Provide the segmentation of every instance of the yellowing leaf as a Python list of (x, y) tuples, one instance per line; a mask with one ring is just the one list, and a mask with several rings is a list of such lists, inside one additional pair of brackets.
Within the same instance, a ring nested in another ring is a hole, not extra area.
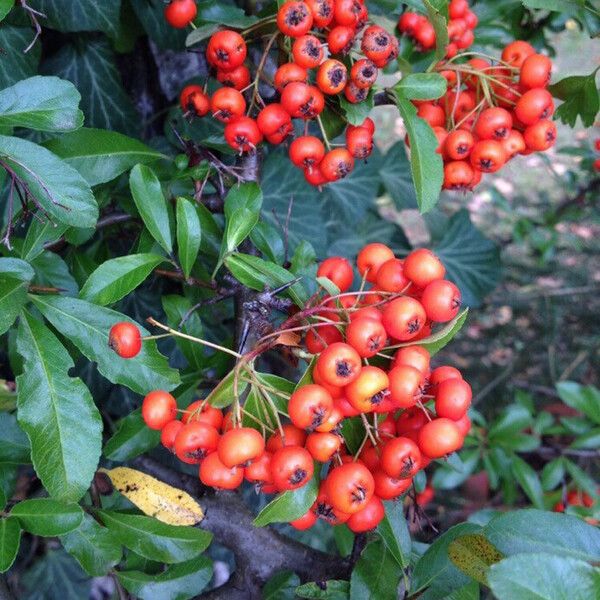
[(202, 509), (196, 501), (186, 492), (168, 485), (142, 472), (126, 467), (118, 467), (110, 470), (100, 468), (110, 479), (115, 488), (146, 514), (170, 525), (192, 526), (200, 522), (204, 516)]

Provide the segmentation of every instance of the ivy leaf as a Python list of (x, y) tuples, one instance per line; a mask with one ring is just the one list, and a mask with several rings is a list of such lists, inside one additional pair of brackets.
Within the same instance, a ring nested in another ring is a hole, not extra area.
[(441, 157), (436, 151), (438, 144), (438, 140), (429, 124), (417, 116), (417, 110), (408, 97), (401, 91), (396, 90), (394, 94), (397, 106), (404, 121), (411, 144), (411, 169), (416, 191), (418, 205), (421, 212), (426, 213), (437, 204), (443, 181), (443, 162)]
[(495, 288), (501, 278), (501, 271), (500, 250), (492, 241), (484, 237), (471, 221), (469, 213), (466, 209), (462, 209), (453, 215), (448, 222), (444, 235), (434, 249), (446, 268), (448, 277), (458, 286), (462, 295), (462, 300), (465, 305), (475, 307), (480, 305), (483, 298)]
[(6, 572), (12, 565), (16, 557), (20, 545), (21, 529), (19, 522), (16, 518), (12, 517), (0, 519), (0, 573)]
[(158, 598), (162, 600), (180, 600), (197, 596), (209, 583), (213, 574), (213, 564), (209, 557), (200, 556), (189, 561), (171, 566), (159, 574), (149, 574), (139, 571), (119, 571), (117, 575), (119, 580), (125, 589), (136, 597), (145, 600), (154, 600)]
[(30, 26), (21, 27), (10, 25), (6, 22), (0, 23), (0, 47), (16, 49), (14, 52), (7, 52), (0, 61), (0, 89), (7, 87), (36, 74), (40, 57), (41, 49), (41, 44), (39, 39), (28, 53), (21, 52), (29, 46), (33, 38), (34, 34)]
[[(73, 39), (73, 43), (63, 45), (57, 52), (43, 63), (44, 74), (53, 74), (70, 81), (74, 84), (82, 96), (81, 107), (86, 117), (86, 124), (91, 127), (109, 130), (115, 130), (128, 135), (135, 135), (138, 128), (139, 118), (135, 109), (121, 82), (121, 78), (115, 63), (115, 55), (106, 38), (91, 36), (80, 36)], [(95, 3), (101, 11), (103, 4)], [(118, 16), (114, 23), (119, 23)]]
[(30, 2), (31, 6), (43, 13), (47, 19), (44, 24), (53, 29), (65, 32), (92, 31), (101, 31), (115, 37), (118, 33), (120, 6), (120, 0), (105, 0), (100, 4), (94, 0), (79, 0), (75, 2), (68, 0), (34, 0)]
[(265, 506), (254, 520), (253, 525), (256, 527), (263, 527), (272, 523), (281, 522), (288, 522), (297, 519), (305, 514), (313, 504), (317, 496), (319, 483), (318, 478), (315, 476), (304, 486), (295, 490), (284, 492), (280, 494), (266, 506)]
[(352, 572), (350, 583), (350, 600), (361, 600), (367, 598), (376, 598), (380, 600), (397, 600), (398, 596), (397, 588), (402, 572), (389, 550), (382, 540), (375, 540), (367, 545), (363, 551)]
[(172, 253), (172, 243), (169, 214), (166, 201), (161, 188), (160, 182), (150, 167), (138, 164), (132, 170), (130, 176), (130, 187), (135, 204), (146, 227), (152, 236), (168, 253)]
[[(145, 341), (139, 354), (131, 359), (120, 359), (108, 345), (108, 336), (110, 328), (116, 323), (122, 321), (134, 322), (121, 313), (89, 303), (79, 299), (55, 296), (31, 296), (34, 304), (59, 332), (72, 341), (88, 360), (96, 362), (99, 370), (105, 377), (114, 383), (125, 385), (137, 393), (144, 394), (155, 389), (173, 390), (180, 382), (178, 371), (169, 367), (166, 358), (159, 353), (154, 339)], [(143, 336), (148, 336), (149, 332), (137, 324)]]
[(164, 17), (164, 4), (161, 2), (150, 2), (147, 0), (130, 0), (133, 9), (142, 26), (150, 39), (162, 49), (182, 50), (186, 37), (186, 30), (179, 30), (172, 27), (167, 23)]
[(6, 127), (22, 127), (42, 131), (72, 131), (82, 126), (84, 117), (82, 112), (78, 108), (81, 96), (72, 83), (55, 77), (37, 76), (22, 80), (10, 87), (0, 91), (0, 125)]
[(103, 527), (89, 515), (85, 514), (79, 527), (61, 537), (61, 542), (63, 546), (79, 563), (90, 576), (97, 577), (104, 576), (109, 569), (118, 564), (122, 556), (122, 548), (115, 535), (109, 530)]
[(160, 263), (164, 261), (164, 257), (153, 254), (133, 254), (126, 256), (118, 257), (104, 262), (91, 274), (80, 292), (80, 298), (102, 306), (115, 303), (131, 292), (147, 279), (150, 274)]
[(94, 186), (111, 181), (134, 166), (139, 163), (148, 163), (163, 158), (162, 154), (150, 148), (138, 140), (129, 137), (115, 131), (87, 128), (81, 128), (80, 130), (46, 141), (43, 145), (80, 173), (90, 186)]
[(180, 563), (196, 558), (207, 548), (212, 539), (212, 534), (201, 529), (184, 526), (168, 525), (150, 517), (104, 510), (100, 510), (96, 512), (105, 526), (111, 530), (122, 545), (139, 555), (154, 561), (169, 563)]
[(185, 276), (189, 277), (199, 252), (201, 244), (201, 223), (197, 212), (193, 204), (185, 198), (179, 197), (177, 201), (176, 213), (177, 229), (178, 257)]
[(564, 101), (555, 112), (555, 116), (569, 126), (574, 127), (579, 116), (585, 127), (590, 127), (594, 124), (596, 116), (600, 109), (600, 93), (596, 84), (597, 68), (592, 74), (585, 76), (572, 76), (565, 78), (550, 86), (549, 90), (553, 96)]
[(98, 206), (89, 186), (76, 170), (65, 163), (45, 148), (26, 140), (13, 137), (0, 135), (0, 159), (9, 166), (19, 178), (25, 182), (34, 197), (44, 210), (60, 222), (80, 228), (94, 227), (98, 216)]
[(74, 364), (69, 354), (56, 337), (46, 326), (26, 312), (22, 312), (17, 339), (17, 350), (24, 359), (24, 373), (17, 377), (18, 403), (18, 421), (30, 440), (32, 461), (36, 472), (50, 495), (57, 499), (74, 501), (80, 499), (88, 488), (93, 477), (100, 457), (102, 438), (102, 420), (88, 389), (80, 379), (71, 377), (67, 374)]
[(81, 524), (84, 514), (81, 508), (76, 503), (66, 503), (47, 498), (38, 498), (20, 501), (10, 511), (10, 516), (18, 520), (22, 528), (32, 534), (47, 537), (61, 536), (76, 529)]

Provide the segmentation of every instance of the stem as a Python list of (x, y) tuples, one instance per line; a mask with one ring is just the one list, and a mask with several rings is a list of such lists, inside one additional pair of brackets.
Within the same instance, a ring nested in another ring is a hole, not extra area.
[(325, 129), (320, 115), (317, 116), (317, 121), (327, 149), (328, 151), (331, 150), (331, 145)]

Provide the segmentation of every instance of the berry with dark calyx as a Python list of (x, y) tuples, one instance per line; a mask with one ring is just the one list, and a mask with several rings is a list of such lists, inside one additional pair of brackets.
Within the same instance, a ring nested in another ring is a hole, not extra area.
[(239, 33), (231, 30), (222, 30), (212, 35), (207, 46), (206, 56), (209, 64), (224, 71), (231, 71), (242, 65), (247, 55), (247, 47), (245, 41)]
[(305, 35), (296, 39), (292, 47), (292, 52), (295, 63), (307, 69), (317, 68), (322, 62), (324, 55), (323, 47), (321, 41), (316, 37), (312, 35)]
[(325, 155), (325, 148), (320, 139), (314, 136), (300, 136), (293, 141), (290, 146), (289, 153), (290, 159), (295, 166), (305, 169), (311, 169), (319, 165)]
[(378, 68), (372, 60), (365, 58), (355, 62), (350, 71), (350, 79), (358, 88), (370, 88), (376, 82), (378, 74)]
[(234, 69), (226, 71), (222, 70), (217, 70), (217, 80), (221, 83), (226, 86), (232, 87), (237, 90), (240, 91), (248, 87), (250, 83), (250, 70), (244, 65), (240, 65)]
[(136, 325), (130, 322), (119, 322), (113, 326), (110, 330), (108, 338), (108, 346), (117, 353), (120, 357), (128, 359), (133, 358), (138, 355), (142, 347), (142, 339), (140, 330)]
[(225, 128), (224, 135), (227, 142), (232, 148), (240, 153), (249, 152), (255, 152), (257, 145), (262, 142), (263, 136), (255, 120), (249, 117), (241, 116), (228, 122)]
[(307, 449), (297, 446), (285, 446), (274, 453), (271, 460), (271, 470), (273, 482), (279, 491), (293, 490), (301, 487), (307, 484), (312, 478), (314, 470), (313, 458)]
[(279, 10), (277, 14), (277, 24), (280, 31), (287, 36), (296, 38), (306, 34), (311, 29), (313, 22), (313, 16), (311, 10), (305, 2), (291, 0), (284, 3)]
[(239, 91), (229, 87), (222, 87), (215, 91), (211, 99), (211, 111), (214, 118), (225, 123), (228, 123), (236, 118), (243, 116), (246, 109), (246, 103), (244, 97)]
[(326, 180), (332, 182), (344, 178), (351, 173), (354, 168), (354, 159), (350, 153), (346, 148), (335, 148), (327, 153), (320, 164), (320, 169)]
[(351, 130), (346, 132), (346, 145), (349, 151), (354, 158), (364, 160), (371, 155), (373, 148), (373, 137), (366, 127), (356, 127)]
[(322, 92), (328, 95), (335, 95), (341, 92), (345, 87), (348, 77), (346, 66), (338, 60), (332, 59), (328, 59), (319, 66), (316, 81), (319, 88)]
[(175, 453), (179, 459), (187, 464), (198, 464), (207, 456), (216, 450), (219, 440), (219, 432), (212, 426), (205, 422), (191, 421), (183, 426), (178, 432), (174, 441), (174, 449)]
[(210, 110), (210, 99), (207, 94), (203, 91), (202, 87), (198, 85), (189, 85), (183, 89), (180, 95), (180, 105), (184, 113), (192, 113), (199, 117), (205, 116)]
[(305, 0), (313, 16), (313, 26), (319, 28), (325, 28), (332, 22), (334, 14), (334, 0)]
[(274, 80), (275, 87), (280, 94), (288, 84), (293, 82), (308, 83), (308, 73), (306, 69), (295, 63), (285, 63), (279, 67), (275, 73)]

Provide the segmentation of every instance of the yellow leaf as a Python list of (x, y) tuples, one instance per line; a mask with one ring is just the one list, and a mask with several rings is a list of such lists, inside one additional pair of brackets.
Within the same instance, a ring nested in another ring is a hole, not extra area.
[(115, 488), (146, 514), (170, 525), (191, 526), (196, 524), (202, 520), (204, 515), (200, 506), (188, 493), (168, 485), (142, 472), (126, 467), (118, 467), (110, 470), (100, 468), (100, 472), (105, 473), (110, 479)]

